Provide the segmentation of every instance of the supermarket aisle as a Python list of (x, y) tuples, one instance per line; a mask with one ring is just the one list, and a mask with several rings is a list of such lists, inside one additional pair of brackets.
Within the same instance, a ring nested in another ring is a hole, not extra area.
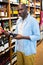
[(33, 65), (43, 65), (43, 40), (41, 43), (37, 48), (37, 52), (35, 60), (35, 64)]

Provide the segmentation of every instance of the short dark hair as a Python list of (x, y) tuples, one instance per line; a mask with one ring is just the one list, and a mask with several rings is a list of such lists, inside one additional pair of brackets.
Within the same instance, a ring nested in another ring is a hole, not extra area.
[(21, 5), (24, 9), (28, 9), (27, 8), (26, 4), (22, 3)]
[(23, 6), (23, 9), (26, 9), (27, 11), (27, 7), (26, 4), (22, 3), (21, 2), (18, 6), (18, 11), (19, 9), (20, 4), (22, 8)]

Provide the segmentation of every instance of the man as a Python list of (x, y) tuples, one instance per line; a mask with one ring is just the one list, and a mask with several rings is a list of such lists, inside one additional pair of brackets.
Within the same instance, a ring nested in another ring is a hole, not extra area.
[(27, 8), (25, 4), (20, 4), (18, 8), (19, 16), (20, 16), (18, 20), (17, 21), (17, 26), (15, 31), (17, 35), (18, 34), (15, 38), (16, 39), (17, 39), (16, 45), (17, 57), (17, 65), (34, 65), (34, 60), (36, 52), (36, 47), (37, 43), (36, 45), (38, 39), (39, 41), (40, 38), (40, 34), (39, 25), (35, 18), (34, 19), (31, 15), (30, 17), (30, 14), (28, 14)]
[(34, 60), (36, 52), (36, 47), (37, 43), (36, 45), (38, 39), (39, 41), (40, 38), (40, 34), (39, 25), (35, 18), (34, 19), (31, 15), (30, 17), (30, 14), (28, 14), (27, 8), (25, 4), (20, 4), (18, 8), (19, 16), (20, 16), (18, 20), (17, 19), (17, 24), (15, 32), (17, 35), (14, 35), (14, 38), (17, 39), (16, 43), (16, 47), (15, 47), (17, 54), (17, 65), (34, 65)]

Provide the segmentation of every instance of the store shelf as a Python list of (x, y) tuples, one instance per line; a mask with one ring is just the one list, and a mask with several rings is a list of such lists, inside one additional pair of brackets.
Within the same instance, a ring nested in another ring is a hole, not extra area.
[(10, 17), (10, 19), (18, 19), (18, 17)]
[[(0, 51), (0, 55), (5, 54), (5, 52), (9, 51), (11, 48), (15, 47), (15, 45), (12, 46), (5, 49), (1, 52)], [(13, 54), (14, 56), (14, 53)]]
[(5, 17), (7, 18), (3, 17), (5, 18), (0, 18), (0, 20), (5, 20), (14, 19), (14, 20), (19, 18), (17, 17)]
[(35, 14), (40, 14), (40, 12), (35, 12)]
[(13, 5), (19, 6), (18, 5), (20, 4), (18, 3), (17, 3), (10, 1), (10, 4)]
[(14, 57), (12, 60), (12, 65), (17, 59), (17, 57)]
[(11, 43), (17, 42), (16, 41), (16, 39), (12, 39)]
[(12, 46), (10, 47), (12, 48), (16, 46), (14, 45)]
[(35, 5), (40, 6), (40, 1), (39, 3), (35, 3)]
[(31, 15), (35, 18), (37, 17), (33, 14)]
[(30, 4), (29, 7), (35, 7), (35, 5)]
[(9, 20), (11, 18), (7, 17), (5, 18), (1, 18), (1, 20)]
[(5, 54), (5, 52), (9, 51), (10, 49), (10, 47), (4, 50), (5, 51), (0, 52), (0, 55)]
[(4, 44), (4, 49), (8, 48), (9, 47), (9, 43), (5, 43), (7, 44)]
[[(16, 25), (15, 23), (17, 22), (15, 20), (17, 20), (18, 19), (18, 16), (17, 16), (18, 15), (18, 11), (16, 10), (17, 9), (17, 7), (19, 5), (19, 3), (14, 2), (14, 0), (13, 0), (13, 2), (10, 2), (10, 0), (3, 0), (3, 1), (2, 0), (0, 1), (0, 21), (1, 21), (1, 23), (4, 30), (8, 31), (9, 30), (11, 31), (11, 28), (13, 26), (13, 22)], [(16, 54), (14, 54), (15, 53), (15, 42), (17, 41), (14, 39), (11, 40), (11, 36), (10, 37), (8, 37), (8, 39), (5, 39), (6, 37), (5, 35), (2, 35), (3, 36), (4, 46), (0, 46), (2, 48), (3, 47), (3, 49), (2, 50), (0, 50), (0, 57), (2, 54), (4, 57), (6, 56), (4, 56), (6, 54), (6, 52), (11, 51), (9, 52), (9, 57), (10, 57), (10, 65), (12, 65), (12, 63), (14, 63), (15, 62), (16, 58), (12, 59), (12, 56)], [(13, 8), (14, 9), (13, 12), (12, 11), (11, 9), (12, 9), (12, 7), (15, 7)], [(3, 63), (3, 60), (1, 64)], [(11, 11), (12, 13), (10, 13)], [(7, 61), (6, 62), (7, 63)], [(11, 15), (12, 15), (12, 16)], [(2, 59), (2, 58), (1, 58)], [(7, 59), (6, 59), (7, 60)], [(12, 60), (11, 60), (12, 59)]]
[(0, 1), (0, 4), (8, 4), (8, 1), (6, 0), (6, 2), (4, 1)]

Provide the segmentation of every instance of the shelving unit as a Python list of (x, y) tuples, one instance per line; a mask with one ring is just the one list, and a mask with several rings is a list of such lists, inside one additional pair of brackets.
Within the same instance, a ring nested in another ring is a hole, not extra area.
[[(4, 30), (8, 31), (11, 30), (12, 26), (16, 24), (16, 21), (18, 19), (18, 16), (17, 15), (18, 15), (17, 7), (19, 5), (19, 3), (16, 3), (16, 2), (14, 3), (14, 1), (10, 2), (10, 0), (0, 0), (0, 23)], [(14, 38), (13, 39), (10, 37), (5, 36), (4, 34), (3, 35), (1, 35), (1, 38), (2, 40), (1, 41), (3, 41), (3, 44), (1, 43), (1, 45), (0, 45), (0, 65), (14, 65), (14, 64), (17, 60), (16, 60), (16, 54), (15, 54), (15, 41)], [(7, 54), (9, 54), (7, 55)], [(3, 57), (3, 59), (2, 58)], [(14, 21), (15, 21), (15, 22)], [(14, 23), (14, 24), (13, 23)], [(12, 25), (11, 25), (12, 24)], [(2, 60), (2, 61), (1, 61)]]
[[(28, 8), (28, 12), (30, 12), (30, 14), (36, 18), (36, 20), (37, 18), (40, 23), (40, 18), (41, 4), (41, 0), (0, 0), (0, 23), (4, 30), (9, 31), (10, 30), (11, 31), (15, 31), (16, 23), (17, 18), (18, 20), (18, 14), (17, 7), (19, 4), (20, 3), (25, 3)], [(0, 45), (0, 65), (15, 65), (13, 64), (17, 65), (15, 63), (17, 62), (17, 58), (15, 52), (15, 44), (16, 40), (12, 37), (8, 37), (3, 34), (2, 36), (1, 34), (1, 38), (3, 42), (4, 43)], [(3, 56), (3, 60), (2, 58)]]
[(29, 0), (29, 2), (30, 14), (37, 19), (40, 24), (40, 17), (41, 5), (41, 0)]

